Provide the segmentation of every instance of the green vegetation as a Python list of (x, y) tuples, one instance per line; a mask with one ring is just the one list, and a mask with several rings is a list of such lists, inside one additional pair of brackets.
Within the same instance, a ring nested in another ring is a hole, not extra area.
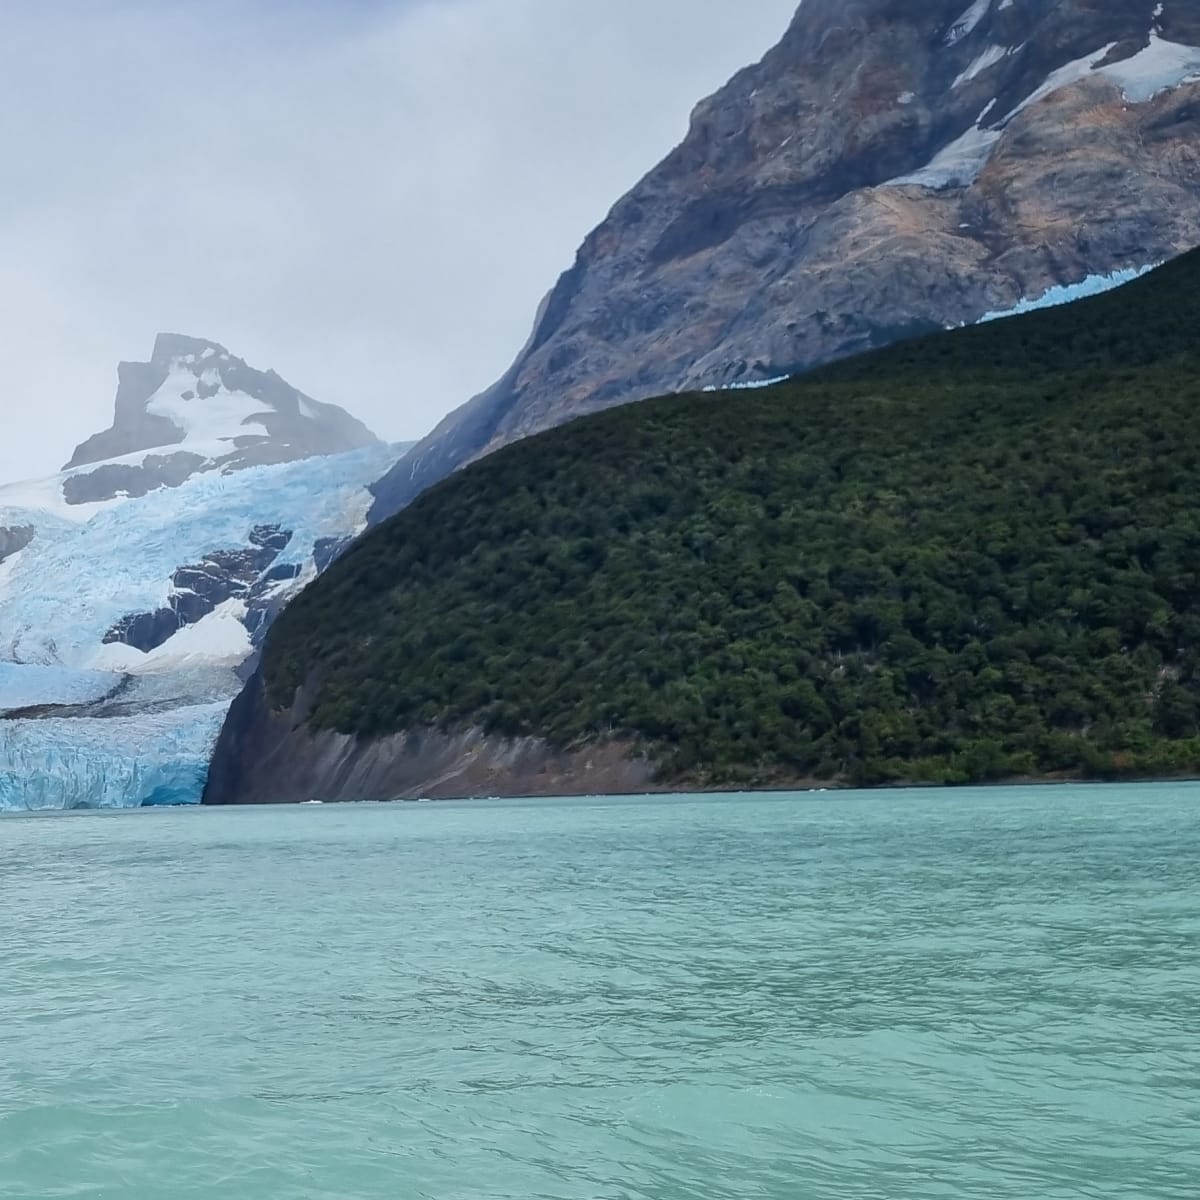
[(480, 724), (504, 735), (539, 734), (562, 746), (611, 737), (634, 741), (679, 783), (766, 785), (809, 777), (872, 784), (908, 780), (962, 783), (1031, 774), (1168, 774), (1200, 770), (1200, 256), (1192, 254), (1119, 291), (1068, 307), (916, 340), (759, 392), (665, 398), (600, 414), (505, 449), (444, 482), (368, 536), (284, 613), (269, 637), (264, 667), (271, 702), (285, 708), (303, 682), (314, 683), (313, 723), (371, 737), (416, 725)]

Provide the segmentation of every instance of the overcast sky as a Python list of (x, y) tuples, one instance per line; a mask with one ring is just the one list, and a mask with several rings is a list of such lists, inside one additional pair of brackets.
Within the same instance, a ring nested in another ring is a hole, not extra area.
[(526, 338), (538, 302), (610, 205), (682, 137), (692, 105), (779, 39), (797, 0), (35, 0), (0, 4), (0, 385), (3, 389), (0, 482), (57, 471), (77, 442), (111, 422), (117, 360), (147, 358), (156, 332), (168, 330), (212, 338), (261, 369), (271, 367), (316, 398), (342, 404), (390, 440), (415, 437), (504, 371)]

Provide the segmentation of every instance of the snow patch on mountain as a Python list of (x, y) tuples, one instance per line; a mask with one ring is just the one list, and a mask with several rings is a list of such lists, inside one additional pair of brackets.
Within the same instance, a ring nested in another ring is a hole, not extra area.
[(112, 672), (123, 672), (134, 675), (177, 670), (183, 667), (198, 665), (237, 667), (253, 653), (253, 644), (245, 623), (248, 607), (244, 600), (230, 599), (217, 606), (213, 611), (194, 624), (183, 627), (162, 645), (148, 652), (143, 652), (123, 643), (114, 642), (103, 645), (93, 660), (93, 666)]
[(975, 0), (970, 6), (952, 25), (946, 36), (945, 41), (947, 45), (953, 45), (969, 36), (980, 23), (987, 14), (991, 6), (992, 0)]
[(185, 360), (176, 363), (165, 381), (147, 402), (146, 412), (169, 419), (184, 436), (171, 448), (191, 450), (197, 446), (207, 450), (214, 445), (228, 449), (228, 443), (245, 436), (269, 437), (269, 431), (262, 422), (264, 407), (262, 402), (240, 391), (227, 389), (218, 371), (211, 367), (205, 369), (197, 376)]
[(1101, 72), (1120, 86), (1127, 101), (1131, 103), (1146, 103), (1163, 92), (1200, 79), (1200, 48), (1164, 40), (1157, 32), (1152, 32), (1147, 47), (1129, 59), (1102, 68)]
[(259, 371), (215, 342), (174, 334), (159, 334), (148, 362), (121, 362), (112, 426), (78, 445), (62, 478), (65, 502), (73, 506), (127, 495), (138, 496), (176, 486), (200, 471), (235, 470), (346, 452), (378, 443), (371, 431), (341, 408), (311, 400), (272, 371)]
[(122, 502), (122, 496), (83, 505), (67, 504), (63, 489), (65, 479), (78, 472), (66, 471), (43, 479), (18, 482), (0, 486), (0, 524), (11, 522), (15, 523), (23, 516), (36, 513), (43, 525), (52, 519), (65, 525), (76, 525), (85, 523), (101, 510)]
[[(1148, 46), (1128, 59), (1102, 65), (1117, 45), (1113, 42), (1093, 53), (1068, 63), (1052, 72), (1038, 88), (1001, 118), (989, 120), (995, 99), (983, 110), (973, 126), (940, 150), (924, 167), (886, 181), (882, 186), (920, 185), (935, 190), (968, 186), (979, 176), (1008, 126), (1024, 110), (1044, 99), (1083, 80), (1096, 77), (1108, 79), (1121, 88), (1125, 100), (1131, 104), (1147, 103), (1163, 92), (1200, 80), (1200, 48), (1164, 40), (1155, 28), (1150, 34)], [(993, 46), (984, 51), (955, 81), (953, 87), (959, 87), (1015, 51)]]
[(995, 45), (991, 45), (986, 49), (962, 72), (958, 75), (952, 84), (952, 88), (957, 88), (974, 79), (992, 66), (1001, 61), (1010, 54), (1015, 53), (1016, 49)]
[(968, 185), (976, 179), (986, 164), (996, 143), (1001, 138), (1001, 130), (982, 129), (979, 123), (988, 112), (986, 108), (975, 125), (942, 149), (923, 167), (914, 172), (888, 180), (882, 186), (919, 185), (935, 190)]

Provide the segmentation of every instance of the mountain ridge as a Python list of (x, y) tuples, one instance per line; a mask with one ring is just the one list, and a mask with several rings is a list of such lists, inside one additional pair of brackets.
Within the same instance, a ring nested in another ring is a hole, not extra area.
[(613, 207), (544, 302), (529, 342), (500, 381), (449, 416), (377, 485), (372, 521), (383, 519), (451, 471), (511, 441), (585, 413), (663, 392), (717, 387), (793, 373), (916, 333), (964, 323), (1053, 287), (1166, 260), (1200, 243), (1200, 108), (1200, 3), (1096, 0), (961, 3), (938, 0), (919, 11), (892, 0), (805, 0), (779, 45), (696, 108), (685, 141)]
[(72, 504), (111, 499), (120, 493), (143, 494), (163, 486), (176, 486), (198, 470), (230, 470), (354, 450), (380, 443), (365, 425), (337, 406), (320, 403), (290, 385), (274, 371), (258, 371), (214, 341), (179, 334), (159, 333), (148, 362), (120, 362), (113, 425), (81, 442), (63, 469), (73, 481), (65, 498)]

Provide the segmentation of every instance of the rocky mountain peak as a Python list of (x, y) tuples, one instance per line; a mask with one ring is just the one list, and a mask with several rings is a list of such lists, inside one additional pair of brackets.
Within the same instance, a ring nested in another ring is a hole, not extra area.
[(159, 333), (155, 339), (150, 361), (155, 366), (169, 366), (173, 360), (228, 359), (232, 356), (224, 346), (206, 339), (173, 333)]
[(736, 385), (798, 371), (917, 332), (971, 321), (1062, 285), (1162, 261), (1200, 243), (1200, 0), (804, 0), (779, 44), (695, 109), (685, 140), (624, 197), (589, 237), (540, 310), (531, 340), (500, 382), (452, 415), (379, 485), (376, 519), (394, 511), (443, 475), (503, 444), (590, 411), (668, 391)]
[(64, 470), (70, 473), (62, 485), (68, 504), (88, 503), (121, 495), (142, 495), (161, 486), (177, 486), (198, 471), (227, 471), (349, 451), (378, 442), (367, 427), (337, 406), (320, 403), (291, 386), (273, 371), (258, 371), (216, 342), (172, 333), (158, 334), (149, 361), (120, 363), (113, 425), (79, 445)]

